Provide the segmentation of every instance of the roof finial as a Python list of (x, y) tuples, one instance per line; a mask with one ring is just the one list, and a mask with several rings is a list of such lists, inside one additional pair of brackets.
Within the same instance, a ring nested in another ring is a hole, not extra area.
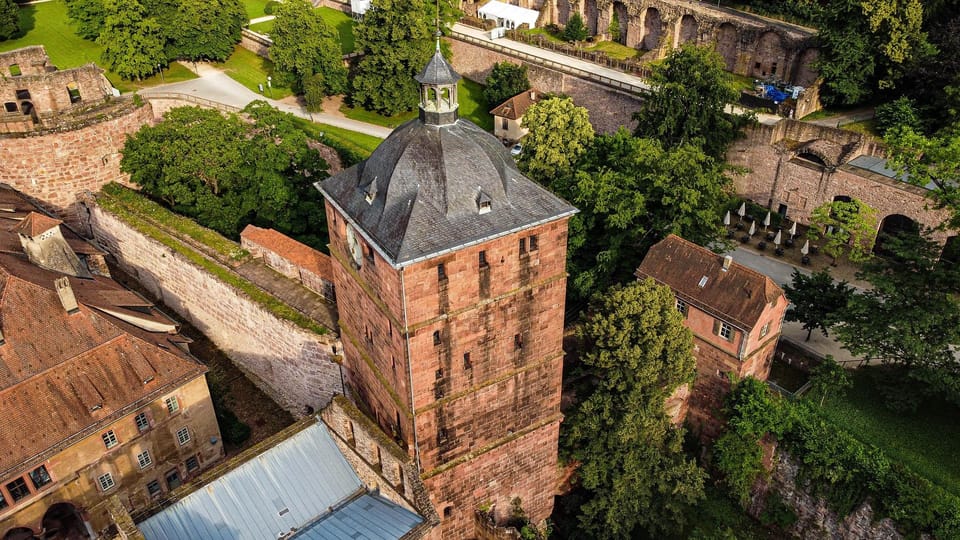
[(436, 0), (436, 16), (435, 20), (436, 30), (435, 34), (436, 38), (436, 52), (440, 52), (440, 39), (442, 35), (440, 28), (440, 0)]

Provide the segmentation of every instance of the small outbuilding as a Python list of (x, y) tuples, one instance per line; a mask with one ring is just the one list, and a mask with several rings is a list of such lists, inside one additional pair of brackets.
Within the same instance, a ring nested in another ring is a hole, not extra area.
[(537, 90), (529, 89), (510, 98), (490, 111), (494, 118), (494, 135), (503, 141), (512, 142), (517, 142), (530, 131), (522, 126), (522, 119), (528, 108), (541, 99), (541, 95)]
[(539, 11), (508, 4), (496, 0), (492, 0), (478, 9), (478, 16), (483, 19), (494, 20), (497, 22), (497, 26), (512, 29), (519, 28), (522, 24), (527, 24), (531, 29), (536, 27), (536, 23), (539, 17)]

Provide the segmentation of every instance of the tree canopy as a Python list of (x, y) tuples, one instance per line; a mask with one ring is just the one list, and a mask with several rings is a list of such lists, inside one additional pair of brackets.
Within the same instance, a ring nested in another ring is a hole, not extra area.
[[(366, 109), (391, 116), (406, 111), (414, 110), (419, 105), (419, 87), (414, 78), (426, 65), (436, 49), (436, 6), (420, 0), (373, 0), (371, 7), (354, 29), (357, 48), (365, 52), (353, 77), (351, 98), (354, 103)], [(454, 20), (457, 13), (449, 1), (445, 0), (441, 4), (441, 29)]]
[(733, 89), (731, 76), (726, 72), (723, 60), (712, 47), (701, 47), (687, 44), (670, 53), (666, 58), (652, 65), (649, 80), (653, 87), (632, 117), (638, 123), (634, 132), (635, 136), (657, 139), (669, 150), (689, 143), (701, 147), (706, 154), (717, 159), (723, 159), (727, 147), (740, 135), (742, 127), (750, 120), (750, 116), (729, 114), (724, 111), (728, 103), (736, 102), (739, 94)]
[(18, 5), (12, 0), (0, 0), (0, 41), (8, 40), (16, 36), (20, 31), (20, 14)]
[(522, 123), (529, 131), (524, 140), (524, 150), (519, 160), (520, 167), (527, 175), (543, 184), (551, 187), (562, 195), (564, 191), (558, 184), (571, 175), (577, 162), (586, 152), (594, 136), (594, 132), (587, 110), (574, 104), (572, 99), (568, 97), (556, 96), (541, 100), (529, 107), (523, 117)]
[(849, 299), (853, 292), (853, 288), (845, 281), (834, 281), (826, 268), (809, 275), (805, 274), (796, 269), (792, 273), (792, 282), (783, 286), (784, 291), (791, 304), (785, 315), (787, 321), (801, 322), (804, 330), (808, 332), (806, 340), (810, 339), (813, 330), (820, 330), (826, 338), (829, 329), (835, 323), (837, 315), (845, 308)]
[(304, 90), (309, 79), (311, 85), (320, 86), (325, 95), (342, 94), (347, 90), (347, 69), (343, 64), (340, 44), (336, 33), (327, 25), (322, 16), (308, 0), (287, 0), (276, 6), (274, 11), (276, 17), (271, 35), (274, 44), (270, 47), (269, 55), (275, 66), (289, 81), (295, 89)]
[(485, 80), (484, 97), (490, 108), (495, 107), (510, 98), (530, 88), (530, 83), (527, 76), (527, 67), (507, 62), (499, 62), (494, 64), (491, 72)]
[(106, 15), (103, 27), (96, 41), (104, 47), (101, 58), (106, 65), (124, 79), (140, 79), (158, 71), (159, 66), (167, 64), (167, 57), (164, 51), (166, 40), (161, 26), (156, 19), (148, 15), (147, 11), (138, 0), (105, 0), (104, 6)]
[(811, 225), (808, 235), (813, 242), (824, 241), (822, 249), (836, 261), (845, 251), (850, 260), (857, 263), (866, 261), (871, 255), (877, 228), (879, 224), (876, 210), (858, 199), (847, 201), (837, 200), (823, 204), (812, 211), (810, 219)]
[(590, 493), (589, 501), (581, 507), (580, 525), (583, 535), (600, 538), (631, 538), (639, 531), (646, 531), (652, 538), (678, 532), (682, 528), (685, 510), (703, 497), (704, 472), (682, 452), (683, 430), (672, 425), (664, 409), (664, 402), (678, 386), (692, 382), (694, 375), (693, 338), (675, 307), (675, 300), (671, 290), (649, 279), (622, 286), (618, 285), (593, 300), (589, 318), (579, 332), (586, 348), (580, 359), (595, 377), (596, 385), (562, 424), (563, 449), (567, 457), (580, 463), (578, 471), (579, 484)]
[(918, 186), (925, 186), (932, 183), (938, 188), (927, 192), (940, 207), (948, 209), (951, 213), (950, 227), (960, 227), (960, 122), (932, 136), (926, 136), (907, 126), (896, 127), (887, 132), (885, 138), (889, 151), (891, 168), (909, 175), (908, 182)]
[(571, 41), (573, 42), (586, 40), (589, 35), (587, 29), (579, 12), (573, 12), (563, 30), (562, 37), (565, 41)]
[(190, 107), (172, 108), (158, 124), (145, 127), (125, 142), (121, 167), (144, 192), (204, 225), (234, 239), (247, 223), (274, 228), (321, 249), (326, 243), (324, 210), (320, 194), (311, 184), (325, 177), (327, 165), (316, 150), (311, 148), (306, 135), (297, 127), (295, 118), (258, 101), (250, 104), (241, 115), (223, 115), (217, 111)]
[(168, 46), (170, 50), (169, 58), (196, 61), (206, 60), (223, 61), (230, 57), (241, 37), (241, 29), (248, 21), (246, 12), (242, 4), (237, 0), (204, 0), (203, 2), (187, 1), (180, 2), (172, 23), (162, 23), (167, 29)]

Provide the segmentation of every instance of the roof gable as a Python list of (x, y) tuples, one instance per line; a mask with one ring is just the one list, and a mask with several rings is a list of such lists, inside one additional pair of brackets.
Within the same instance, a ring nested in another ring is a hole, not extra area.
[(540, 100), (540, 94), (536, 90), (530, 89), (510, 98), (490, 111), (493, 116), (502, 117), (513, 120), (517, 120), (521, 119), (528, 109), (532, 105)]

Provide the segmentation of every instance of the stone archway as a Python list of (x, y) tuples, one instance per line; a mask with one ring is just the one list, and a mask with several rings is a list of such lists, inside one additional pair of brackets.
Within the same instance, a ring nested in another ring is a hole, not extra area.
[(556, 3), (557, 12), (556, 17), (556, 21), (558, 24), (565, 25), (569, 20), (570, 16), (572, 12), (571, 2), (568, 0), (557, 0)]
[(590, 36), (595, 36), (598, 32), (598, 28), (599, 12), (596, 0), (584, 0), (583, 7), (584, 11), (583, 15), (584, 23)]
[(660, 13), (658, 9), (651, 7), (645, 10), (643, 16), (643, 32), (640, 45), (640, 48), (644, 50), (655, 50), (659, 48), (662, 32), (662, 21)]
[(78, 508), (70, 502), (61, 502), (52, 505), (48, 508), (42, 519), (42, 525), (44, 532), (44, 540), (86, 540), (90, 537), (89, 530)]
[(677, 25), (674, 38), (674, 47), (679, 47), (688, 42), (696, 42), (698, 35), (698, 24), (695, 18), (690, 14), (684, 14), (681, 18)]
[(718, 29), (716, 47), (717, 51), (724, 60), (727, 70), (733, 72), (736, 68), (739, 44), (739, 36), (736, 27), (730, 23), (722, 23)]
[(813, 65), (817, 60), (819, 56), (819, 52), (817, 48), (810, 47), (802, 51), (799, 55), (791, 82), (795, 85), (806, 87), (812, 86), (818, 77), (818, 74)]
[(892, 214), (883, 218), (880, 224), (875, 244), (873, 250), (874, 253), (881, 256), (889, 256), (893, 254), (885, 247), (885, 243), (894, 237), (901, 235), (910, 235), (919, 236), (920, 232), (920, 227), (918, 222), (909, 217), (899, 214)]
[(626, 4), (620, 1), (615, 1), (612, 6), (611, 15), (611, 22), (608, 26), (608, 29), (612, 27), (613, 18), (615, 15), (619, 29), (618, 35), (610, 35), (610, 40), (626, 45), (628, 41), (629, 16)]
[(786, 58), (786, 52), (783, 45), (783, 40), (780, 35), (773, 31), (767, 31), (761, 35), (757, 42), (754, 57), (754, 63), (752, 71), (751, 69), (752, 76), (762, 78), (770, 76), (776, 77), (782, 76)]

